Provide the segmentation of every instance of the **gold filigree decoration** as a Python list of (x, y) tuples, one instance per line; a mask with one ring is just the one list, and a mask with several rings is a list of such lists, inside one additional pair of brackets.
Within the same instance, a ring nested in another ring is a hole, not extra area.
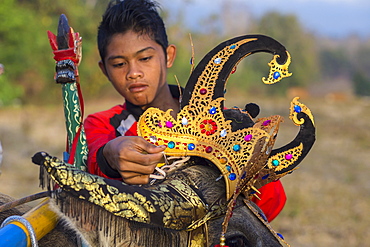
[(274, 116), (264, 119), (256, 125), (256, 127), (233, 131), (230, 123), (231, 121), (224, 118), (221, 108), (222, 97), (209, 102), (208, 105), (197, 110), (197, 115), (190, 111), (187, 105), (178, 114), (176, 120), (172, 117), (169, 110), (164, 112), (156, 108), (149, 108), (141, 117), (138, 124), (140, 126), (139, 135), (156, 145), (166, 145), (165, 154), (175, 156), (198, 156), (206, 158), (212, 162), (218, 167), (225, 179), (227, 186), (227, 198), (230, 198), (236, 187), (237, 182), (242, 173), (245, 169), (252, 170), (252, 167), (259, 167), (254, 163), (248, 163), (254, 153), (259, 153), (262, 146), (266, 145), (270, 138), (269, 131), (276, 128), (281, 121), (280, 117)]
[(280, 171), (288, 167), (297, 161), (300, 156), (301, 156), (303, 148), (303, 144), (302, 143), (298, 146), (272, 156), (268, 159), (267, 164), (269, 168), (275, 171)]
[(312, 114), (310, 109), (305, 105), (299, 102), (299, 97), (295, 97), (291, 102), (290, 107), (290, 114), (289, 118), (292, 120), (295, 125), (299, 126), (303, 124), (304, 123), (304, 119), (298, 119), (298, 115), (300, 112), (304, 112), (310, 119), (314, 125), (314, 118)]
[(286, 51), (287, 55), (287, 60), (284, 64), (280, 64), (277, 62), (277, 58), (281, 57), (278, 55), (274, 55), (273, 59), (267, 64), (270, 66), (270, 70), (268, 78), (263, 77), (262, 80), (265, 84), (273, 84), (278, 82), (282, 79), (288, 77), (292, 75), (293, 74), (288, 71), (288, 68), (291, 62), (291, 57), (288, 51)]
[(204, 234), (200, 233), (196, 235), (191, 239), (190, 243), (190, 247), (196, 247), (205, 246), (205, 238)]

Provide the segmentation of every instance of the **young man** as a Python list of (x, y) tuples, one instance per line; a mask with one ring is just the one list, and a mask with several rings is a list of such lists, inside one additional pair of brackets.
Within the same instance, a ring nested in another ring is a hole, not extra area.
[[(137, 121), (142, 113), (149, 107), (156, 107), (164, 111), (172, 108), (174, 116), (179, 110), (179, 94), (177, 86), (171, 86), (166, 83), (167, 68), (172, 67), (176, 54), (176, 46), (168, 44), (167, 37), (163, 21), (156, 10), (157, 5), (149, 0), (124, 0), (112, 2), (108, 7), (98, 30), (98, 46), (101, 58), (99, 65), (102, 71), (115, 88), (125, 100), (125, 104), (116, 106), (108, 110), (90, 115), (86, 119), (84, 125), (89, 149), (88, 162), (88, 169), (90, 173), (110, 178), (120, 179), (129, 184), (145, 184), (149, 182), (149, 176), (163, 157), (164, 146), (156, 146), (137, 136)], [(261, 188), (270, 192), (265, 200), (262, 193), (262, 200), (257, 202), (267, 214), (269, 221), (280, 212), (285, 202), (285, 195), (281, 183), (271, 183), (270, 188)]]

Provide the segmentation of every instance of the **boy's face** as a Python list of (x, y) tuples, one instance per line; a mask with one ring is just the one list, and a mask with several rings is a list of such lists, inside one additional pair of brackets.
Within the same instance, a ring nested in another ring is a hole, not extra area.
[(160, 106), (168, 91), (166, 80), (167, 68), (171, 67), (173, 63), (175, 55), (175, 47), (170, 45), (167, 49), (167, 59), (162, 47), (145, 34), (141, 35), (132, 31), (128, 31), (124, 33), (115, 34), (111, 39), (107, 47), (107, 54), (104, 59), (104, 63), (99, 62), (99, 66), (118, 92), (128, 101), (145, 109), (151, 106)]

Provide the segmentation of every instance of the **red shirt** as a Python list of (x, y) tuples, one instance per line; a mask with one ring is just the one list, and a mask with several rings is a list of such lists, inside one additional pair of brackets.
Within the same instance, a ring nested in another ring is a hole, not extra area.
[[(102, 177), (120, 180), (122, 179), (118, 172), (112, 169), (106, 161), (102, 153), (102, 147), (111, 140), (119, 136), (137, 136), (137, 120), (143, 112), (141, 108), (128, 102), (123, 105), (117, 105), (108, 110), (92, 114), (87, 117), (84, 123), (85, 132), (89, 151), (87, 163), (89, 172), (98, 175)], [(284, 206), (286, 201), (286, 197), (283, 186), (279, 180), (268, 184), (259, 189), (261, 193), (259, 196), (261, 200), (254, 198), (253, 200), (263, 211), (269, 221), (273, 220), (280, 212)]]

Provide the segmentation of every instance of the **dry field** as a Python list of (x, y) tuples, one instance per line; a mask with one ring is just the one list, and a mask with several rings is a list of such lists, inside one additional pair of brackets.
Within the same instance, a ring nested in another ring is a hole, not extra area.
[[(307, 99), (301, 101), (311, 108), (314, 115), (317, 128), (317, 141), (313, 148), (298, 170), (282, 179), (287, 194), (288, 200), (283, 212), (272, 223), (273, 227), (285, 236), (286, 240), (293, 246), (307, 247), (332, 246), (370, 246), (370, 216), (370, 182), (369, 178), (370, 166), (370, 108), (370, 100), (355, 100), (340, 102), (329, 102), (322, 99)], [(40, 108), (33, 107), (0, 109), (0, 138), (4, 151), (0, 180), (0, 191), (17, 198), (33, 193), (41, 191), (38, 185), (38, 167), (31, 163), (31, 156), (38, 151), (46, 151), (61, 158), (66, 140), (62, 106), (52, 106)], [(280, 129), (277, 146), (283, 145), (295, 136), (298, 130), (288, 118), (289, 99), (274, 100), (262, 99), (254, 101), (262, 108), (260, 116), (279, 114), (284, 116), (285, 120)], [(86, 112), (89, 113), (105, 109), (114, 104), (121, 103), (117, 98), (101, 102), (86, 102)], [(242, 107), (244, 102), (235, 102), (226, 102), (227, 106), (237, 105)]]

